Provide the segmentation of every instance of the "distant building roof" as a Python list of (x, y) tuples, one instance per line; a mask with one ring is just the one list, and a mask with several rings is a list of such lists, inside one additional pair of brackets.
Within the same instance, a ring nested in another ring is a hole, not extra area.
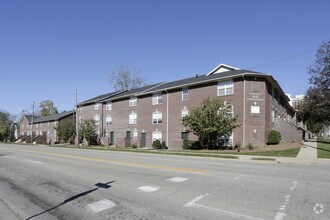
[[(33, 124), (37, 123), (41, 123), (45, 122), (56, 121), (63, 118), (73, 114), (76, 112), (72, 110), (70, 111), (68, 111), (53, 115), (49, 116), (39, 117), (41, 116), (34, 116)], [(30, 120), (29, 122), (31, 123)]]

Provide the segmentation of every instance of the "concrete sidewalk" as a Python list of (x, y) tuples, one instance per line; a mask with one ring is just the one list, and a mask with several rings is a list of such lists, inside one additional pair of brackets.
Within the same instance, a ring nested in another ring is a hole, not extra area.
[(304, 143), (299, 152), (296, 158), (277, 158), (277, 161), (280, 162), (286, 163), (303, 164), (319, 164), (330, 165), (330, 159), (323, 159), (317, 158), (317, 143), (316, 141), (314, 142), (304, 142)]
[[(330, 165), (330, 159), (323, 159), (317, 158), (317, 143), (316, 141), (314, 142), (305, 142), (301, 148), (296, 158), (288, 157), (278, 157), (264, 156), (244, 155), (237, 155), (233, 154), (232, 156), (236, 156), (239, 157), (239, 160), (250, 161), (256, 162), (256, 160), (252, 160), (252, 158), (265, 158), (274, 159), (273, 163), (274, 162), (280, 163), (297, 164), (306, 165), (311, 164)], [(259, 162), (268, 162), (266, 161), (262, 161), (262, 160)]]

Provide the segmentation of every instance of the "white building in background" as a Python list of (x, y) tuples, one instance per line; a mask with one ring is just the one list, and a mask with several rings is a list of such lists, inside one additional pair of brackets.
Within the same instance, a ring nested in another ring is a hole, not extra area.
[(293, 96), (290, 95), (292, 94), (286, 94), (290, 100), (289, 103), (295, 110), (298, 110), (298, 107), (303, 104), (305, 96), (304, 94), (297, 95)]

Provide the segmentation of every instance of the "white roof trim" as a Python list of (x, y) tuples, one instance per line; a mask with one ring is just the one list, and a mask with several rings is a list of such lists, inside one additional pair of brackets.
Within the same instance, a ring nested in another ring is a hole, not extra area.
[[(206, 74), (206, 76), (208, 76), (216, 73), (218, 70), (224, 68), (222, 69), (227, 69), (228, 71), (233, 70), (240, 70), (239, 68), (231, 66), (225, 64), (221, 64), (219, 65), (213, 69), (213, 70)], [(225, 72), (224, 70), (223, 72)]]

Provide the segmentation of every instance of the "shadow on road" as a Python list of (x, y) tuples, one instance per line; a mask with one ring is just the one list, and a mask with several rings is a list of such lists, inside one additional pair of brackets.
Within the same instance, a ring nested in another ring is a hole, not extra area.
[(61, 203), (51, 208), (40, 213), (34, 215), (26, 219), (27, 220), (33, 219), (34, 218), (43, 214), (51, 211), (62, 206), (63, 205), (77, 199), (81, 197), (89, 194), (99, 189), (100, 188), (107, 189), (111, 187), (111, 185), (109, 184), (116, 182), (114, 181), (109, 181), (111, 182), (103, 183), (99, 183), (95, 184), (96, 188), (89, 190), (86, 191), (73, 196), (65, 200)]

